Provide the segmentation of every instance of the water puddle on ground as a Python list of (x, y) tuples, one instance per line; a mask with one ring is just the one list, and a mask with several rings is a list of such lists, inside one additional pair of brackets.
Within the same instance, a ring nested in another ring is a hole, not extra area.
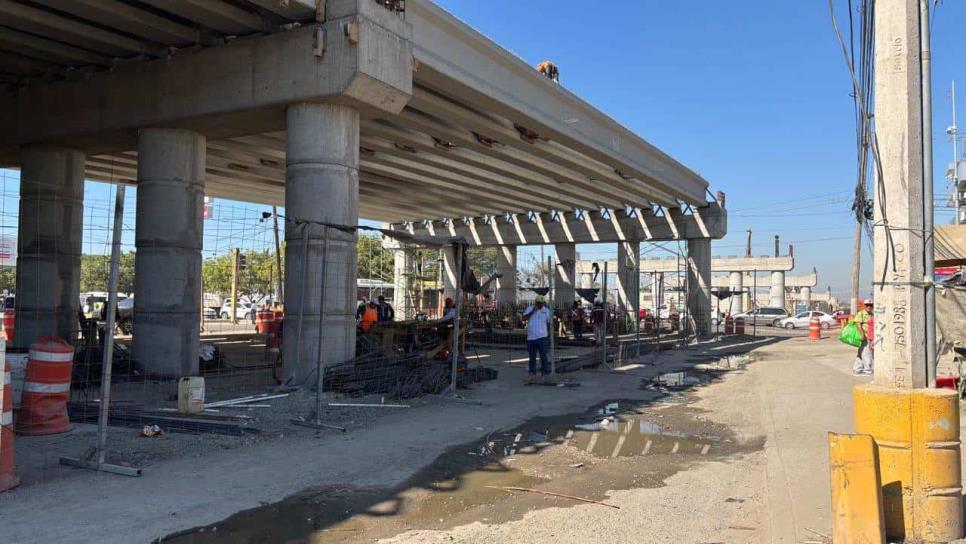
[[(168, 537), (162, 542), (197, 543), (230, 543), (306, 542), (316, 544), (340, 542), (370, 542), (414, 529), (444, 529), (472, 522), (497, 523), (520, 519), (529, 511), (555, 506), (570, 507), (582, 503), (510, 488), (529, 488), (606, 501), (611, 490), (660, 486), (666, 478), (697, 463), (759, 448), (761, 444), (737, 445), (728, 430), (705, 421), (698, 411), (685, 406), (670, 406), (655, 412), (640, 402), (616, 401), (602, 404), (582, 414), (549, 418), (537, 418), (513, 430), (489, 432), (476, 441), (452, 448), (403, 483), (393, 488), (328, 487), (304, 492), (277, 503), (237, 514), (217, 524)], [(688, 377), (672, 379), (685, 382)]]

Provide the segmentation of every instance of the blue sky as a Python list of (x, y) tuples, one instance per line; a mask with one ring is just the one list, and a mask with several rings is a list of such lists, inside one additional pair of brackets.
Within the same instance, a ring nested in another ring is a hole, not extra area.
[[(850, 201), (855, 175), (854, 126), (850, 83), (824, 0), (747, 0), (724, 2), (718, 0), (605, 2), (606, 9), (572, 1), (440, 0), (440, 5), (533, 65), (548, 58), (560, 66), (562, 84), (708, 179), (713, 189), (727, 192), (730, 235), (712, 246), (716, 256), (743, 253), (746, 229), (753, 229), (753, 254), (771, 254), (774, 234), (795, 245), (797, 272), (819, 268), (820, 289), (830, 286), (843, 300), (848, 293), (852, 230)], [(945, 171), (952, 149), (943, 131), (950, 122), (949, 82), (955, 78), (960, 86), (961, 125), (966, 125), (966, 44), (961, 32), (966, 16), (966, 2), (947, 0), (938, 7), (933, 23), (935, 191), (946, 196)], [(270, 224), (257, 222), (260, 212), (270, 207), (217, 200), (214, 220), (206, 222), (205, 255), (228, 251), (232, 247), (258, 249), (271, 247)], [(87, 183), (84, 252), (107, 253), (113, 187), (98, 183)], [(1, 226), (9, 234), (15, 230), (19, 172), (2, 170)], [(125, 223), (125, 247), (133, 247), (134, 190), (129, 190)], [(580, 246), (582, 258), (601, 259), (614, 256), (614, 246)], [(864, 290), (870, 280), (870, 251), (867, 241), (863, 253)], [(847, 31), (846, 0), (835, 0), (840, 25)], [(539, 259), (539, 248), (526, 248), (520, 262)], [(937, 224), (952, 219), (951, 209), (936, 209)], [(641, 246), (648, 255), (668, 255), (667, 251)]]
[[(824, 0), (659, 1), (655, 0), (592, 3), (545, 0), (517, 1), (439, 0), (440, 5), (533, 65), (548, 58), (559, 65), (563, 85), (710, 180), (713, 189), (727, 192), (730, 235), (713, 245), (715, 255), (743, 253), (745, 230), (753, 229), (753, 254), (771, 254), (774, 234), (795, 245), (796, 269), (802, 274), (817, 266), (821, 290), (828, 286), (843, 295), (848, 294), (851, 247), (850, 197), (855, 181), (855, 134), (850, 82)], [(952, 151), (943, 131), (950, 122), (949, 82), (959, 81), (961, 118), (966, 118), (966, 47), (961, 25), (966, 19), (966, 2), (947, 0), (936, 10), (933, 28), (933, 63), (936, 194), (947, 194), (943, 175)], [(835, 0), (840, 25), (847, 30), (847, 2)], [(610, 249), (584, 247), (581, 255), (594, 258), (606, 256)], [(869, 246), (863, 252), (864, 285), (869, 285)], [(936, 212), (937, 223), (950, 221), (953, 212), (940, 209)]]

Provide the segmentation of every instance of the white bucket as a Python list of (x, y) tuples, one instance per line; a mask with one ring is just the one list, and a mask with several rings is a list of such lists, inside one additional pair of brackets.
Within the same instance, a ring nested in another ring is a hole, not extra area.
[(199, 413), (204, 410), (205, 386), (203, 377), (183, 377), (179, 380), (178, 395), (178, 411), (184, 413)]
[(19, 409), (21, 405), (21, 398), (23, 391), (23, 385), (29, 354), (28, 352), (15, 352), (7, 351), (5, 355), (5, 361), (11, 365), (11, 374), (13, 397), (13, 409)]

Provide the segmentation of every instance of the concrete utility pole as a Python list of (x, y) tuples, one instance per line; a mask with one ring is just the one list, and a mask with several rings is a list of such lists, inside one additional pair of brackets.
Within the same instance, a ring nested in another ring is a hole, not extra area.
[(752, 246), (752, 230), (748, 228), (747, 233), (746, 247), (745, 256), (750, 258), (752, 255), (751, 244)]
[(232, 248), (232, 265), (231, 288), (231, 293), (230, 310), (231, 314), (230, 318), (232, 325), (237, 323), (236, 305), (237, 303), (237, 283), (239, 267), (239, 256), (240, 252), (239, 248)]
[(876, 325), (874, 383), (900, 388), (921, 388), (926, 386), (925, 312), (923, 223), (922, 100), (919, 12), (919, 0), (878, 0), (875, 11), (875, 115), (881, 178), (876, 180), (874, 194), (874, 253), (873, 278)]

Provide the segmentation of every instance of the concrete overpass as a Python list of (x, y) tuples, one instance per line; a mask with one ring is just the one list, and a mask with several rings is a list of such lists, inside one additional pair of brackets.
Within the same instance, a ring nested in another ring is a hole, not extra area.
[[(362, 218), (404, 225), (492, 217), (566, 217), (592, 211), (633, 210), (615, 230), (636, 218), (638, 239), (688, 239), (695, 315), (707, 315), (710, 282), (710, 238), (725, 234), (724, 201), (707, 203), (707, 181), (428, 0), (408, 0), (404, 13), (372, 0), (140, 0), (0, 0), (0, 165), (22, 169), (17, 294), (17, 343), (75, 330), (84, 178), (138, 186), (137, 201), (134, 357), (149, 375), (195, 374), (197, 362), (203, 194), (286, 207), (286, 271), (306, 269), (305, 278), (321, 278), (323, 223), (354, 225)], [(321, 334), (326, 340), (325, 361), (342, 361), (354, 353), (355, 234), (330, 229), (326, 294), (291, 273), (285, 279), (286, 307), (304, 311), (303, 337), (285, 336), (286, 375), (300, 380), (315, 366)], [(327, 312), (320, 326), (323, 294)]]

